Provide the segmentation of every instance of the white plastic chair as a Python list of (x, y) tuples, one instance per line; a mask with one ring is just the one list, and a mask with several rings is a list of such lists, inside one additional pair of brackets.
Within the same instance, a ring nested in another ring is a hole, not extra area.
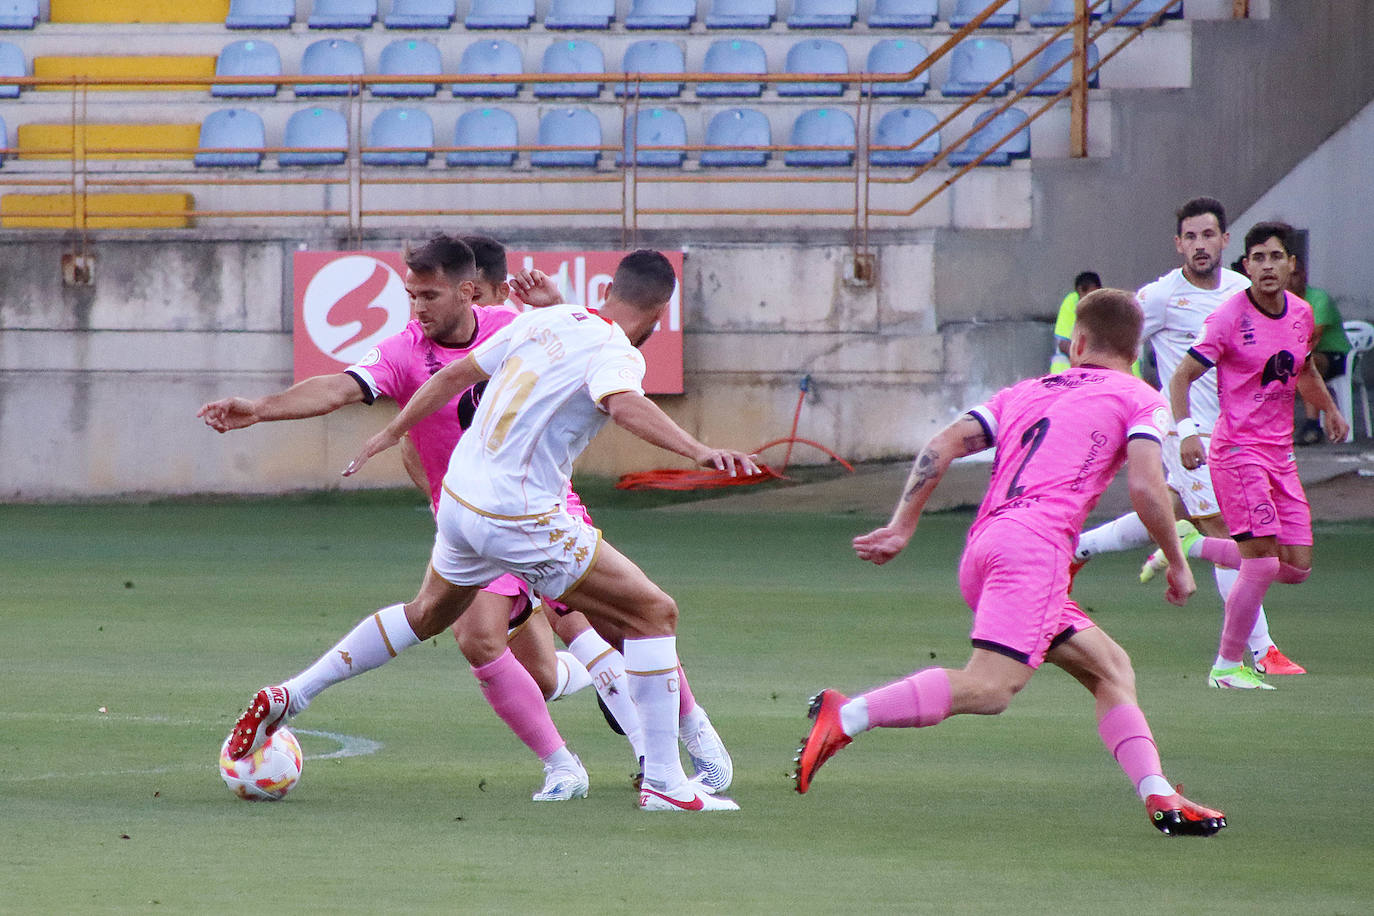
[(1361, 402), (1365, 436), (1374, 436), (1374, 426), (1371, 422), (1371, 407), (1360, 356), (1374, 348), (1374, 324), (1360, 320), (1349, 320), (1344, 322), (1343, 326), (1351, 347), (1348, 354), (1345, 374), (1327, 381), (1334, 393), (1337, 407), (1350, 423), (1350, 432), (1345, 441), (1354, 441), (1356, 424), (1353, 413), (1354, 395), (1357, 388)]

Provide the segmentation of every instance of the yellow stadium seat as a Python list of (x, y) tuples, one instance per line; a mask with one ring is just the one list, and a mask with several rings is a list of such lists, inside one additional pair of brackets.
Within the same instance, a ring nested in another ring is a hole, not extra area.
[(84, 124), (74, 132), (71, 124), (36, 124), (20, 125), (17, 130), (18, 158), (25, 160), (64, 160), (80, 154), (89, 159), (138, 159), (143, 160), (192, 159), (198, 147), (200, 124)]
[[(212, 55), (143, 55), (139, 56), (38, 56), (33, 59), (34, 77), (65, 81), (65, 85), (40, 85), (34, 88), (50, 91), (69, 91), (73, 77), (112, 80), (123, 78), (155, 78), (160, 77), (186, 79), (210, 78), (214, 77), (216, 57)], [(171, 84), (147, 83), (113, 83), (89, 86), (92, 91), (207, 91), (210, 87), (210, 82)]]
[(223, 23), (228, 13), (230, 0), (50, 0), (50, 23)]
[(126, 193), (88, 194), (84, 200), (84, 214), (77, 211), (72, 194), (15, 194), (0, 197), (0, 228), (187, 228), (192, 224), (188, 214), (193, 208), (193, 196), (183, 193)]

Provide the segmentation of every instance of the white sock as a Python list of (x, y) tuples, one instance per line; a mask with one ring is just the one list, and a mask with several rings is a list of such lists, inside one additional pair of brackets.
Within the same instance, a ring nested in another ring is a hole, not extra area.
[(1147, 530), (1137, 514), (1130, 513), (1080, 534), (1074, 560), (1086, 560), (1099, 553), (1121, 551), (1143, 546), (1152, 542)]
[(638, 709), (644, 734), (645, 779), (658, 787), (670, 790), (678, 788), (687, 781), (678, 753), (678, 666), (675, 635), (624, 640), (624, 655), (631, 696)]
[(1151, 795), (1168, 796), (1175, 794), (1176, 790), (1162, 775), (1150, 775), (1141, 780), (1137, 788), (1138, 794), (1142, 801)]
[(552, 702), (577, 692), (592, 684), (592, 678), (587, 669), (579, 659), (568, 651), (556, 651), (557, 673), (557, 685), (553, 693), (545, 699)]
[(545, 757), (541, 758), (542, 763), (546, 766), (553, 768), (571, 768), (576, 760), (575, 756), (568, 749), (565, 743), (556, 750)]
[(419, 642), (405, 616), (404, 605), (397, 604), (380, 610), (364, 619), (346, 636), (308, 668), (283, 684), (290, 693), (290, 714), (294, 715), (304, 710), (318, 693), (337, 683), (381, 666), (401, 652)]
[(585, 667), (598, 694), (624, 732), (636, 760), (644, 755), (643, 729), (639, 713), (631, 696), (629, 680), (626, 676), (624, 657), (592, 629), (588, 629), (574, 639), (568, 648)]
[(845, 734), (851, 738), (869, 729), (870, 723), (867, 700), (861, 697), (850, 700), (840, 707), (840, 717), (841, 727)]
[[(1247, 641), (1247, 647), (1255, 658), (1262, 657), (1274, 643), (1270, 634), (1265, 611), (1261, 604), (1254, 628)], [(1239, 574), (1239, 569), (1214, 566), (1214, 575), (1223, 605)], [(1197, 544), (1201, 543), (1200, 538)]]
[(1214, 668), (1224, 670), (1242, 666), (1241, 660), (1232, 660), (1224, 658), (1219, 654), (1214, 661)]

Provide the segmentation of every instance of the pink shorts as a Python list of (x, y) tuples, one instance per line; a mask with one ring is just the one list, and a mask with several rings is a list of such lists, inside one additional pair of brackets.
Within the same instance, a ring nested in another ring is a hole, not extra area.
[(1309, 546), (1313, 544), (1310, 509), (1295, 464), (1285, 471), (1277, 472), (1257, 463), (1224, 468), (1213, 465), (1211, 471), (1219, 505), (1230, 534), (1237, 540), (1274, 536), (1279, 543), (1298, 546)]
[(974, 647), (996, 652), (1037, 669), (1048, 651), (1080, 631), (1096, 626), (1068, 596), (1070, 548), (1053, 544), (1013, 520), (997, 520), (987, 525), (967, 544), (959, 566), (960, 591), (973, 612), (971, 640)]
[(530, 586), (522, 580), (511, 574), (504, 574), (486, 586), (481, 590), (498, 595), (517, 598), (513, 604), (508, 626), (512, 629), (525, 622), (529, 617), (534, 603)]

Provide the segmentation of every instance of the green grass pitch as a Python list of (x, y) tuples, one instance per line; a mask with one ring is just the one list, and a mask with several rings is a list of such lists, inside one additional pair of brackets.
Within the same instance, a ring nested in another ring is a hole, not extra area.
[[(1232, 825), (1215, 840), (1160, 837), (1095, 734), (1089, 697), (1065, 675), (1047, 666), (1000, 719), (958, 718), (933, 729), (871, 732), (827, 765), (806, 797), (796, 796), (788, 778), (808, 696), (823, 685), (858, 691), (931, 664), (964, 663), (968, 617), (956, 591), (955, 566), (969, 514), (930, 515), (901, 559), (880, 570), (854, 560), (847, 541), (879, 520), (838, 514), (732, 515), (593, 496), (588, 501), (607, 536), (680, 601), (680, 650), (696, 693), (734, 754), (740, 814), (692, 817), (637, 813), (627, 744), (606, 729), (589, 690), (552, 706), (556, 722), (593, 777), (587, 801), (534, 805), (540, 767), (486, 707), (451, 637), (417, 647), (382, 669), (328, 691), (295, 723), (308, 756), (301, 784), (281, 803), (241, 803), (220, 782), (214, 765), (219, 742), (254, 689), (300, 670), (368, 611), (412, 596), (427, 557), (433, 522), (409, 495), (376, 494), (215, 503), (0, 508), (0, 913), (279, 911), (501, 913), (1366, 913), (1374, 899), (1372, 589), (1373, 524), (1319, 525), (1316, 572), (1308, 583), (1271, 592), (1270, 619), (1284, 649), (1314, 672), (1260, 696), (1205, 687), (1221, 614), (1208, 572), (1197, 565), (1201, 591), (1190, 608), (1165, 605), (1160, 588), (1135, 585), (1138, 554), (1099, 558), (1080, 576), (1076, 596), (1134, 656), (1141, 695), (1170, 775), (1200, 801), (1225, 809)], [(381, 745), (363, 756), (325, 758), (361, 738)]]

